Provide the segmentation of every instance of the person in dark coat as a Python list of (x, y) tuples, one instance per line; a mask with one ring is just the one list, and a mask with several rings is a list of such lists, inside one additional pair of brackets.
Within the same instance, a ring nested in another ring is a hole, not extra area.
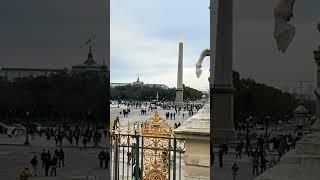
[(44, 168), (45, 164), (46, 153), (44, 148), (41, 154), (42, 168)]
[(105, 162), (104, 160), (105, 164), (105, 168), (108, 169), (110, 159), (110, 155), (108, 151), (106, 151), (105, 154)]
[(56, 175), (56, 170), (58, 161), (58, 157), (56, 156), (55, 155), (51, 161), (52, 168), (51, 169), (51, 176), (53, 176), (53, 172), (55, 177)]
[(98, 158), (99, 162), (100, 169), (101, 168), (103, 168), (103, 163), (105, 159), (105, 152), (102, 150), (99, 154)]
[(63, 147), (61, 147), (58, 153), (58, 157), (59, 169), (61, 167), (61, 163), (63, 168), (64, 166), (64, 150), (61, 148)]
[(219, 153), (219, 167), (223, 168), (221, 167), (223, 167), (223, 158), (224, 152), (222, 148), (220, 148)]
[(48, 153), (46, 153), (45, 159), (44, 163), (45, 161), (45, 175), (48, 176), (48, 173), (51, 165), (51, 161), (50, 157)]
[(30, 162), (32, 166), (32, 174), (34, 174), (34, 176), (37, 176), (37, 165), (38, 163), (37, 158), (35, 155), (32, 160)]
[(237, 170), (238, 172), (239, 168), (238, 166), (235, 162), (232, 167), (232, 172), (233, 180), (235, 180), (237, 175)]

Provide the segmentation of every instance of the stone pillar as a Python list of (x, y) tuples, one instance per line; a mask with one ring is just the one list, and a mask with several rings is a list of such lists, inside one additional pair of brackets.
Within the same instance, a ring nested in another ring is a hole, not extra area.
[(178, 66), (177, 82), (176, 97), (175, 104), (178, 106), (183, 106), (183, 43), (182, 38), (179, 43), (179, 49)]
[[(233, 0), (218, 0), (218, 4), (217, 15), (217, 25), (215, 22), (213, 8), (211, 8), (210, 19), (210, 49), (214, 49), (214, 41), (216, 36), (216, 44), (215, 48), (216, 52), (211, 54), (215, 54), (217, 56), (210, 56), (210, 81), (211, 117), (210, 115), (211, 122), (214, 118), (214, 120), (210, 127), (211, 139), (211, 143), (219, 144), (226, 140), (231, 140), (235, 139), (235, 134), (233, 116), (233, 94), (234, 90), (233, 88), (232, 69), (233, 47)], [(211, 0), (211, 7), (215, 1)], [(215, 27), (217, 30), (215, 35)]]
[(203, 108), (198, 111), (198, 113), (193, 116), (182, 123), (182, 125), (174, 131), (176, 137), (185, 139), (185, 152), (184, 159), (185, 169), (184, 180), (209, 180), (210, 178), (210, 133), (209, 129), (210, 123), (210, 104), (206, 104)]
[(320, 131), (320, 47), (319, 45), (318, 49), (313, 52), (314, 54), (315, 64), (316, 62), (317, 68), (317, 86), (314, 92), (315, 92), (316, 98), (316, 122), (312, 125), (311, 129), (315, 131)]

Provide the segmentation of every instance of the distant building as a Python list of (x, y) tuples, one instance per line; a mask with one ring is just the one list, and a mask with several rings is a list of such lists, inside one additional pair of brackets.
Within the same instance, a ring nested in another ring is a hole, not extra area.
[(167, 85), (163, 84), (145, 84), (141, 81), (140, 80), (138, 76), (137, 80), (131, 83), (110, 83), (110, 86), (113, 87), (118, 87), (130, 85), (135, 86), (143, 86), (156, 88), (165, 89), (169, 89), (169, 87)]
[(45, 69), (27, 68), (2, 68), (0, 72), (1, 76), (3, 80), (12, 81), (12, 80), (28, 77), (47, 76), (51, 75), (52, 74), (56, 74), (61, 73), (67, 71), (66, 69)]
[(96, 62), (93, 57), (92, 51), (90, 45), (88, 56), (86, 60), (81, 64), (76, 65), (72, 66), (72, 69), (55, 69), (33, 68), (2, 68), (0, 71), (0, 79), (6, 80), (9, 81), (26, 77), (30, 77), (47, 76), (54, 74), (65, 73), (69, 74), (70, 76), (80, 74), (90, 75), (94, 74), (97, 75), (102, 78), (106, 79), (107, 75), (108, 75), (107, 71), (108, 71), (104, 61), (100, 64), (96, 63)]
[(89, 51), (87, 59), (81, 64), (76, 65), (72, 66), (72, 69), (70, 73), (72, 75), (82, 73), (84, 73), (88, 75), (92, 74), (97, 75), (105, 79), (107, 75), (107, 67), (104, 60), (102, 63), (103, 64), (99, 64), (94, 60), (91, 48), (91, 45), (89, 48)]

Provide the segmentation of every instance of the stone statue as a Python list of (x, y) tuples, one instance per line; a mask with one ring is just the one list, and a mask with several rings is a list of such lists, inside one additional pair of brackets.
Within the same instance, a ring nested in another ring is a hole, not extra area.
[(202, 68), (201, 70), (202, 64), (202, 63), (204, 59), (206, 56), (210, 56), (210, 49), (206, 49), (201, 52), (203, 53), (201, 53), (199, 58), (196, 64), (196, 74), (198, 78), (200, 77), (202, 73)]
[(285, 52), (292, 41), (294, 37), (296, 32), (295, 27), (291, 24), (289, 23), (291, 19), (293, 16), (293, 8), (295, 1), (296, 0), (279, 0), (278, 4), (277, 5), (274, 10), (275, 26), (274, 33), (274, 37), (276, 40), (278, 48), (280, 51)]

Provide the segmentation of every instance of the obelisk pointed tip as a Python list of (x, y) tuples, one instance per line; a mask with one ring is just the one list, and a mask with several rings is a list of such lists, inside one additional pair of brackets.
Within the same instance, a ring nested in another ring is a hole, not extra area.
[(183, 37), (182, 37), (179, 39), (179, 43), (183, 43), (184, 41)]

